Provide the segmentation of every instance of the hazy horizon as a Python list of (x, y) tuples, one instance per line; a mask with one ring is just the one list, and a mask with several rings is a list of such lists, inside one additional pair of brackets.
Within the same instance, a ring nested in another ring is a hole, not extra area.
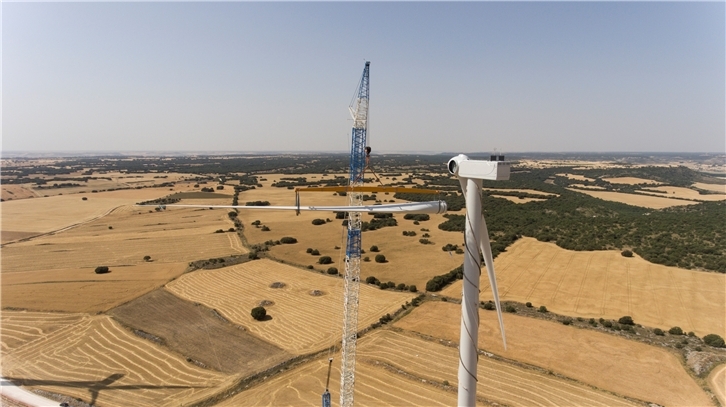
[(351, 126), (348, 109), (366, 59), (371, 61), (369, 143), (377, 153), (491, 152), (596, 153), (629, 152), (726, 153), (726, 7), (724, 2), (490, 2), (262, 3), (252, 2), (194, 3), (2, 3), (3, 94), (2, 155), (23, 152), (190, 152), (267, 153), (348, 152)]

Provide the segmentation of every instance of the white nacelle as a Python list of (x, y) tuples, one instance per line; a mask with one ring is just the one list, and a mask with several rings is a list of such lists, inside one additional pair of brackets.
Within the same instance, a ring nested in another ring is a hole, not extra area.
[(487, 180), (509, 180), (510, 176), (510, 163), (503, 161), (491, 161), (471, 160), (465, 155), (461, 154), (448, 161), (448, 169), (450, 173), (461, 178), (467, 178)]

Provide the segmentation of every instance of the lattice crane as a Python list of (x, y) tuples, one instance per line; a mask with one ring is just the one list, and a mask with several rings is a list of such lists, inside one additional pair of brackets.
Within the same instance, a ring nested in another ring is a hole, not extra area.
[[(360, 279), (361, 243), (361, 212), (348, 212), (348, 227), (346, 251), (344, 283), (344, 311), (342, 345), (342, 356), (340, 402), (340, 407), (348, 407), (353, 405), (355, 374), (355, 365)], [(366, 145), (369, 99), (369, 72), (370, 62), (366, 61), (358, 89), (357, 97), (350, 107), (351, 114), (353, 118), (349, 180), (350, 189), (363, 186), (367, 152)], [(362, 206), (362, 191), (352, 191), (347, 194), (349, 198), (349, 206)]]

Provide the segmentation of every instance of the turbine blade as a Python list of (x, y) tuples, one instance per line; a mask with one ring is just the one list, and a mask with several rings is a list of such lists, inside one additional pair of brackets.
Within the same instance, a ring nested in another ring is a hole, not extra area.
[(488, 276), (493, 295), (500, 327), (503, 343), (505, 351), (507, 349), (505, 332), (504, 327), (495, 273), (494, 269), (490, 242), (487, 228), (484, 216), (482, 213), (481, 234), (481, 238), (480, 242), (481, 248), (484, 258)]
[[(231, 205), (196, 205), (174, 204), (165, 205), (167, 208), (173, 207), (212, 208), (230, 208), (258, 210), (318, 211), (337, 212), (366, 212), (379, 213), (398, 212), (428, 214), (434, 214), (445, 213), (447, 210), (447, 205), (445, 201), (430, 201), (428, 202), (417, 202), (394, 204), (359, 206), (259, 206)], [(157, 206), (155, 205), (138, 205), (141, 206)]]

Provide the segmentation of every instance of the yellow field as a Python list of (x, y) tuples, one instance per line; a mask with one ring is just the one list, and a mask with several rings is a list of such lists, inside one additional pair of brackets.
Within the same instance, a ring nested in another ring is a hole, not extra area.
[[(712, 332), (726, 337), (726, 325), (723, 317), (726, 313), (726, 275), (688, 270), (652, 264), (639, 257), (625, 258), (617, 251), (570, 251), (562, 249), (551, 243), (540, 242), (535, 239), (524, 237), (517, 241), (495, 260), (500, 299), (524, 302), (531, 302), (537, 306), (545, 305), (549, 310), (571, 316), (617, 319), (625, 315), (632, 316), (637, 324), (665, 329), (678, 325), (685, 331), (693, 331), (701, 337)], [(445, 296), (461, 297), (461, 280), (442, 291)], [(491, 298), (491, 290), (485, 273), (480, 284), (483, 299)]]
[(541, 195), (548, 198), (551, 197), (555, 197), (559, 195), (557, 194), (544, 192), (531, 189), (509, 189), (487, 188), (482, 188), (483, 191), (490, 191), (496, 193), (497, 191), (512, 192), (521, 192), (536, 195)]
[(515, 196), (495, 195), (491, 195), (492, 197), (504, 199), (508, 200), (517, 204), (522, 204), (530, 202), (537, 202), (544, 201), (547, 199), (535, 198), (519, 198)]
[[(451, 405), (456, 403), (458, 352), (455, 348), (423, 340), (414, 336), (387, 330), (378, 330), (361, 338), (357, 351), (355, 405), (393, 405), (416, 406)], [(478, 369), (480, 379), (477, 391), (480, 400), (489, 400), (507, 405), (538, 406), (633, 406), (638, 405), (622, 398), (584, 385), (562, 379), (533, 370), (494, 360), (482, 359)], [(254, 387), (220, 404), (226, 406), (317, 405), (325, 385), (325, 376), (327, 372), (327, 358), (321, 358), (292, 370)], [(330, 386), (333, 404), (337, 404), (339, 393), (339, 377), (340, 355), (335, 353)], [(443, 388), (443, 381), (449, 381), (449, 387)]]
[(690, 205), (697, 204), (698, 202), (667, 198), (658, 196), (653, 196), (642, 194), (633, 194), (605, 191), (586, 191), (567, 188), (568, 190), (586, 194), (599, 199), (623, 203), (630, 205), (644, 207), (654, 209), (661, 209), (675, 206)]
[(713, 184), (699, 183), (695, 183), (691, 186), (701, 189), (718, 192), (725, 193), (726, 193), (726, 184)]
[(74, 324), (83, 319), (89, 318), (87, 314), (35, 312), (16, 311), (4, 310), (0, 316), (0, 337), (2, 350), (6, 351), (49, 334), (62, 327)]
[[(251, 332), (291, 353), (302, 354), (329, 346), (340, 340), (343, 311), (343, 280), (281, 264), (268, 260), (259, 260), (222, 269), (197, 271), (183, 276), (167, 285), (167, 289), (179, 297), (203, 304), (217, 310), (232, 322), (245, 326)], [(358, 325), (361, 330), (387, 313), (395, 312), (404, 303), (413, 298), (414, 294), (380, 290), (364, 284), (360, 286), (360, 303)], [(271, 319), (267, 321), (254, 321), (249, 312), (263, 300), (272, 301), (273, 305), (265, 306)], [(285, 283), (284, 288), (270, 288), (275, 281)], [(322, 291), (324, 295), (316, 296), (310, 294), (314, 290)]]
[(596, 179), (589, 178), (582, 175), (572, 174), (556, 174), (556, 176), (566, 177), (566, 178), (575, 180), (580, 181), (585, 181), (594, 182), (595, 180)]
[[(99, 218), (112, 212), (119, 207), (164, 196), (169, 193), (168, 188), (147, 188), (138, 190), (124, 190), (82, 195), (63, 195), (41, 198), (17, 200), (0, 203), (2, 222), (3, 243), (19, 238), (46, 233), (70, 227)], [(87, 200), (83, 201), (81, 196), (87, 196)]]
[[(509, 314), (504, 314), (504, 324), (507, 336), (507, 351), (503, 349), (496, 313), (480, 310), (479, 347), (495, 354), (553, 371), (586, 384), (629, 397), (666, 406), (709, 406), (713, 404), (707, 395), (687, 373), (676, 355), (667, 350), (606, 334), (585, 329), (578, 329), (555, 322), (541, 320)], [(428, 301), (395, 324), (401, 328), (452, 341), (459, 341), (460, 304)]]
[(666, 196), (684, 199), (690, 199), (702, 201), (715, 201), (726, 200), (726, 195), (716, 194), (701, 195), (695, 190), (688, 188), (668, 186), (660, 186), (658, 187), (653, 187), (637, 192), (642, 193), (647, 193), (654, 190), (666, 192), (668, 194), (658, 193), (650, 193), (656, 196)]
[(615, 184), (626, 184), (630, 185), (641, 184), (659, 184), (661, 183), (653, 180), (645, 179), (634, 177), (616, 177), (614, 178), (603, 178), (604, 181), (609, 182)]
[(88, 316), (75, 323), (69, 324), (37, 339), (12, 349), (3, 349), (2, 375), (10, 380), (14, 378), (30, 387), (40, 387), (48, 391), (69, 395), (93, 404), (118, 406), (127, 405), (131, 399), (134, 406), (177, 406), (181, 403), (188, 403), (211, 394), (230, 381), (229, 377), (196, 366), (148, 341), (135, 336), (105, 316)]

